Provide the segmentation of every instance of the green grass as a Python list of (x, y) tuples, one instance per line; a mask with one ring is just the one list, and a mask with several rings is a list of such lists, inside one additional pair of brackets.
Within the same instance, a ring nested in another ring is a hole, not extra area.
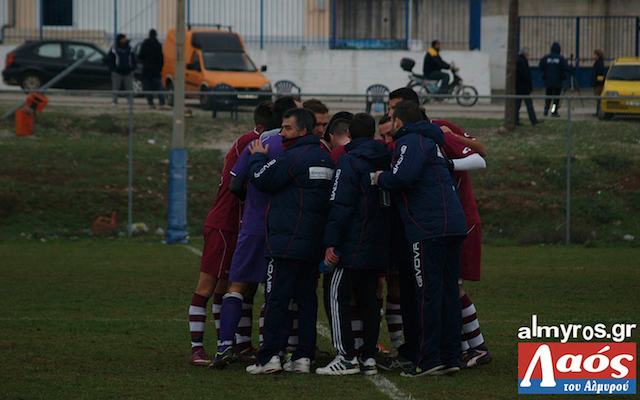
[[(199, 257), (181, 246), (169, 246), (143, 240), (61, 239), (43, 242), (12, 239), (0, 243), (0, 399), (136, 398), (185, 398), (276, 399), (298, 397), (313, 399), (370, 399), (385, 398), (370, 381), (358, 376), (340, 378), (309, 375), (248, 376), (237, 363), (222, 372), (189, 366), (188, 306), (198, 275)], [(532, 313), (538, 315), (541, 324), (579, 323), (584, 325), (603, 322), (610, 326), (616, 322), (639, 323), (638, 293), (640, 289), (639, 248), (597, 248), (546, 246), (510, 247), (484, 246), (482, 281), (464, 285), (477, 307), (483, 332), (494, 357), (493, 364), (459, 373), (455, 376), (407, 380), (395, 372), (382, 374), (404, 393), (419, 399), (510, 399), (517, 397), (517, 333), (519, 326), (529, 326)], [(211, 352), (214, 348), (215, 338), (212, 320), (208, 318), (205, 342)], [(326, 351), (331, 349), (329, 341), (319, 336), (319, 346)], [(388, 337), (384, 328), (380, 340), (387, 344)], [(636, 328), (631, 341), (637, 342), (640, 337)], [(326, 318), (321, 311), (320, 322), (326, 324)]]
[[(51, 106), (38, 117), (37, 137), (15, 137), (12, 119), (0, 121), (0, 214), (0, 235), (14, 237), (22, 234), (46, 238), (50, 236), (88, 236), (88, 230), (95, 218), (117, 212), (120, 232), (126, 231), (128, 170), (128, 113), (123, 109), (73, 109), (69, 107)], [(471, 177), (483, 225), (483, 242), (497, 245), (553, 243), (565, 243), (566, 188), (566, 121), (549, 120), (537, 127), (523, 126), (512, 134), (498, 134), (502, 120), (451, 118), (454, 122), (485, 143), (489, 151), (486, 170), (472, 172)], [(596, 246), (622, 242), (626, 234), (637, 238), (629, 244), (635, 247), (640, 237), (640, 141), (637, 133), (640, 128), (637, 120), (574, 121), (572, 128), (572, 187), (571, 220), (572, 242)], [(193, 118), (185, 120), (185, 136), (188, 157), (188, 232), (192, 237), (201, 235), (204, 221), (216, 194), (225, 155), (234, 139), (252, 128), (251, 113), (241, 113), (239, 121), (229, 120), (226, 114), (214, 120), (208, 114), (195, 113)], [(134, 115), (134, 165), (133, 206), (134, 222), (144, 222), (154, 231), (158, 226), (166, 230), (168, 156), (172, 135), (171, 114), (137, 109)]]

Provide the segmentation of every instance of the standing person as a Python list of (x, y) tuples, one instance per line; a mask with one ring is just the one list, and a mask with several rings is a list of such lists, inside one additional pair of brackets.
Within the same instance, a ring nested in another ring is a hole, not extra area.
[(440, 70), (452, 69), (452, 65), (443, 61), (439, 54), (441, 46), (440, 42), (437, 40), (431, 41), (431, 46), (426, 53), (423, 64), (423, 74), (426, 79), (439, 80), (441, 81), (438, 94), (447, 94), (449, 85), (449, 74)]
[[(112, 91), (119, 91), (121, 86), (124, 85), (126, 91), (131, 91), (133, 88), (133, 73), (136, 68), (136, 61), (128, 40), (124, 34), (118, 34), (115, 43), (111, 48), (107, 57), (107, 65), (111, 73)], [(114, 93), (112, 99), (111, 106), (116, 106), (118, 99), (118, 93)], [(132, 105), (132, 96), (129, 96), (129, 104)]]
[(314, 117), (310, 111), (302, 109), (291, 109), (284, 113), (281, 134), (285, 150), (280, 156), (270, 160), (267, 155), (268, 147), (264, 147), (261, 141), (254, 141), (249, 147), (252, 154), (249, 161), (249, 180), (257, 189), (271, 194), (267, 215), (267, 234), (265, 254), (268, 260), (265, 300), (264, 342), (258, 352), (258, 362), (245, 368), (251, 374), (269, 374), (282, 370), (281, 360), (278, 354), (287, 335), (288, 306), (293, 296), (298, 304), (299, 322), (298, 326), (299, 344), (291, 359), (292, 369), (301, 372), (309, 372), (311, 363), (315, 355), (316, 341), (317, 299), (315, 290), (317, 282), (317, 266), (322, 257), (322, 242), (328, 214), (328, 204), (333, 175), (334, 163), (320, 147), (320, 139), (313, 134)]
[[(211, 361), (204, 348), (203, 340), (207, 313), (206, 309), (209, 299), (213, 296), (212, 310), (219, 339), (220, 335), (220, 312), (223, 300), (223, 296), (227, 290), (229, 271), (236, 244), (242, 212), (242, 201), (230, 192), (231, 171), (245, 147), (253, 140), (257, 139), (265, 128), (257, 123), (256, 128), (237, 139), (226, 156), (217, 196), (205, 222), (204, 235), (204, 246), (201, 263), (198, 283), (189, 308), (189, 322), (191, 338), (191, 363), (198, 366), (209, 366)], [(265, 102), (261, 102), (255, 109), (261, 109)]]
[[(566, 73), (569, 69), (566, 59), (561, 54), (561, 48), (558, 42), (554, 42), (551, 47), (551, 52), (540, 59), (539, 67), (543, 74), (543, 79), (545, 82), (547, 96), (560, 96), (562, 91), (563, 82), (566, 78)], [(549, 111), (551, 108), (552, 117), (559, 117), (558, 109), (559, 107), (559, 98), (545, 98), (544, 116), (548, 116)]]
[(392, 118), (392, 123), (396, 132), (394, 136), (394, 161), (390, 172), (376, 171), (375, 180), (380, 188), (393, 191), (398, 202), (407, 237), (411, 244), (416, 292), (418, 302), (419, 352), (410, 371), (401, 373), (406, 377), (450, 374), (459, 371), (461, 314), (458, 286), (462, 242), (467, 235), (466, 222), (455, 184), (450, 174), (441, 150), (444, 145), (444, 134), (439, 127), (424, 120), (420, 107), (409, 100), (396, 105)]
[[(594, 89), (594, 96), (600, 96), (603, 90), (604, 82), (604, 54), (602, 50), (596, 49), (594, 52), (594, 62), (592, 72), (591, 81), (591, 85)], [(599, 100), (597, 100), (597, 110), (599, 110), (600, 104)]]
[[(142, 43), (140, 52), (138, 58), (143, 64), (142, 73), (144, 91), (164, 91), (161, 78), (161, 72), (163, 67), (164, 59), (161, 45), (157, 39), (157, 33), (155, 29), (150, 29), (148, 38)], [(165, 104), (165, 98), (163, 94), (158, 94), (158, 101), (160, 107), (164, 108)], [(147, 94), (147, 101), (150, 108), (155, 108), (153, 101), (153, 95)]]
[[(385, 237), (379, 233), (386, 231), (385, 220), (381, 209), (379, 188), (371, 183), (371, 174), (380, 169), (388, 169), (391, 157), (381, 142), (374, 140), (375, 120), (370, 115), (361, 113), (354, 116), (348, 127), (352, 141), (346, 145), (347, 153), (338, 160), (330, 200), (329, 220), (324, 236), (326, 265), (336, 265), (330, 276), (329, 294), (333, 345), (338, 353), (334, 360), (324, 367), (315, 369), (318, 375), (348, 375), (362, 372), (366, 375), (377, 375), (375, 356), (380, 323), (379, 304), (377, 293), (379, 272), (386, 272), (388, 245)], [(363, 323), (363, 343), (360, 348), (361, 356), (359, 361), (355, 353), (355, 342), (352, 327), (351, 300), (353, 294)]]
[[(528, 95), (533, 91), (531, 74), (528, 62), (529, 52), (527, 48), (522, 48), (517, 58), (516, 75), (516, 95)], [(536, 117), (531, 97), (522, 98), (520, 97), (516, 99), (516, 125), (520, 125), (519, 118), (519, 113), (522, 102), (524, 99), (530, 121), (532, 126), (538, 124), (539, 122)]]

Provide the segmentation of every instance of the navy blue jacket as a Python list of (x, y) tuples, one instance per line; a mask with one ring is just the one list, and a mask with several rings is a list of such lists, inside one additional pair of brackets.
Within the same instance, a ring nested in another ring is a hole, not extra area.
[(527, 58), (524, 55), (520, 54), (517, 59), (516, 72), (516, 94), (529, 94), (533, 91), (532, 84), (532, 78)]
[(545, 86), (551, 88), (560, 88), (563, 86), (563, 82), (566, 78), (566, 72), (570, 70), (566, 60), (560, 53), (561, 49), (559, 44), (556, 41), (551, 47), (551, 53), (546, 55), (540, 59), (539, 66), (540, 69), (543, 73), (543, 79), (545, 82)]
[(338, 267), (358, 269), (374, 269), (386, 271), (388, 266), (388, 238), (385, 234), (389, 230), (387, 214), (381, 212), (379, 187), (372, 183), (376, 170), (389, 169), (391, 156), (382, 143), (372, 138), (358, 138), (346, 145), (347, 154), (340, 157), (337, 163), (330, 199), (329, 221), (325, 231), (324, 242), (327, 247), (334, 247), (341, 253)]
[(439, 51), (432, 47), (428, 49), (423, 62), (423, 74), (425, 77), (431, 73), (435, 71), (439, 71), (443, 69), (450, 69), (450, 64), (443, 61), (439, 54)]
[(127, 75), (136, 69), (136, 60), (131, 48), (127, 42), (124, 46), (117, 42), (110, 50), (107, 56), (107, 65), (110, 71), (123, 75)]
[(294, 259), (316, 262), (320, 261), (324, 253), (322, 242), (329, 209), (329, 201), (335, 164), (328, 154), (320, 146), (320, 139), (314, 135), (307, 135), (288, 146), (282, 154), (271, 160), (263, 153), (254, 153), (249, 160), (249, 181), (258, 189), (271, 195), (266, 217), (267, 229), (266, 248), (265, 253), (266, 257)]
[(391, 170), (380, 175), (378, 183), (381, 188), (393, 191), (404, 223), (407, 237), (410, 243), (439, 237), (454, 236), (466, 236), (467, 230), (466, 221), (455, 183), (450, 174), (440, 148), (444, 143), (444, 134), (438, 126), (427, 121), (420, 121), (401, 127), (394, 136), (394, 158)]

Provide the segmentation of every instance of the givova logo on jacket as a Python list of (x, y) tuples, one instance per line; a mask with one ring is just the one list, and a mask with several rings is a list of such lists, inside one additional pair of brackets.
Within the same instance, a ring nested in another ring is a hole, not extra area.
[(581, 343), (518, 343), (518, 394), (636, 394), (636, 344), (627, 342), (623, 343)]

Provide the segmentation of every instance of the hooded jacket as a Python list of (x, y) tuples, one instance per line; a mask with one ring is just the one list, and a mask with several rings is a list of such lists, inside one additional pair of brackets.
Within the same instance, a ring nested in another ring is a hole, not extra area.
[(428, 50), (425, 56), (423, 64), (423, 75), (426, 76), (435, 71), (439, 71), (443, 69), (450, 69), (450, 64), (443, 61), (439, 54), (439, 51), (432, 47), (428, 49)]
[(388, 236), (384, 234), (388, 231), (388, 218), (380, 206), (380, 192), (378, 186), (373, 184), (373, 177), (376, 171), (389, 168), (391, 156), (382, 143), (372, 138), (357, 138), (345, 146), (346, 154), (339, 158), (336, 167), (330, 199), (329, 220), (325, 231), (324, 242), (327, 247), (335, 247), (340, 253), (339, 267), (355, 269), (372, 269), (386, 271), (388, 266)]
[(393, 191), (404, 223), (407, 238), (410, 243), (434, 238), (452, 236), (466, 236), (467, 232), (465, 216), (458, 195), (456, 186), (447, 167), (441, 148), (444, 144), (444, 134), (437, 125), (426, 121), (420, 121), (401, 127), (394, 136), (394, 153), (391, 171), (383, 172), (379, 177), (378, 183), (381, 188)]
[(560, 55), (561, 49), (559, 44), (556, 42), (552, 44), (550, 54), (545, 55), (539, 62), (539, 67), (543, 74), (543, 79), (545, 82), (545, 86), (551, 88), (560, 88), (563, 86), (563, 82), (566, 78), (566, 72), (570, 70), (566, 60), (563, 56)]
[(115, 72), (121, 75), (127, 75), (136, 69), (136, 60), (128, 41), (123, 45), (118, 41), (111, 48), (107, 57), (107, 64), (110, 71)]
[(146, 78), (156, 78), (160, 77), (164, 62), (164, 59), (162, 50), (162, 46), (155, 37), (150, 37), (145, 39), (141, 46), (140, 53), (138, 57), (143, 64), (142, 71), (142, 76)]
[(264, 153), (254, 153), (249, 160), (249, 181), (259, 190), (271, 194), (266, 216), (267, 235), (265, 257), (295, 259), (319, 263), (323, 254), (322, 242), (328, 214), (330, 194), (335, 164), (328, 154), (321, 149), (318, 136), (307, 135), (298, 139), (285, 149), (283, 153), (271, 160)]

